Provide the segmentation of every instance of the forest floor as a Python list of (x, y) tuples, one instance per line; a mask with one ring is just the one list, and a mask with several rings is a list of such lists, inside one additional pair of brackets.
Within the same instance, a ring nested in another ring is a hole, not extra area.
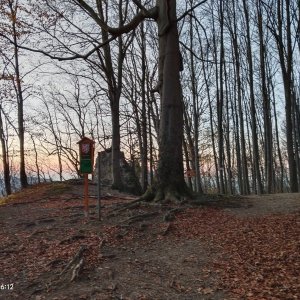
[(85, 218), (83, 212), (83, 186), (73, 182), (36, 185), (0, 201), (0, 299), (68, 299), (128, 299), (132, 300), (143, 299), (155, 300), (160, 299), (218, 299), (222, 300), (245, 299), (300, 299), (300, 194), (283, 194), (241, 197), (204, 196), (190, 204), (179, 205), (169, 204), (159, 205), (137, 203), (126, 209), (124, 205), (135, 200), (134, 196), (106, 191), (102, 191), (101, 208), (101, 221), (97, 220), (96, 187), (90, 185), (90, 219)]

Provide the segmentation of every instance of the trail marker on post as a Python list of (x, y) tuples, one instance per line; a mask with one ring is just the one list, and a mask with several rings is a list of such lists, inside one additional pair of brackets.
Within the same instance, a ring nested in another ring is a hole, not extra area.
[(80, 173), (84, 175), (84, 209), (85, 217), (89, 217), (89, 209), (88, 188), (88, 174), (93, 172), (94, 154), (95, 146), (95, 142), (87, 137), (83, 137), (77, 144), (79, 144), (80, 164)]

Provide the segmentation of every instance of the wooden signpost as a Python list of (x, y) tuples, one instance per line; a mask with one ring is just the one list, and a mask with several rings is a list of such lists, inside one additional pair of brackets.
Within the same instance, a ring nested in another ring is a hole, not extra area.
[(84, 175), (84, 209), (85, 217), (89, 217), (89, 208), (88, 187), (88, 174), (92, 173), (93, 171), (94, 158), (95, 142), (87, 137), (83, 137), (77, 144), (79, 144), (80, 164), (80, 173)]

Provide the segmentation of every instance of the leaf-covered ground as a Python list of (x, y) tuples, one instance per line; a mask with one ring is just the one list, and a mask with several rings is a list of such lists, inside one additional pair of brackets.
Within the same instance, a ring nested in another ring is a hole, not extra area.
[(291, 299), (300, 299), (300, 195), (296, 194), (241, 198), (208, 197), (198, 202), (198, 206), (150, 205), (136, 203), (127, 208), (123, 206), (134, 200), (131, 196), (123, 194), (108, 194), (103, 191), (101, 215), (102, 219), (98, 220), (96, 210), (95, 187), (90, 187), (90, 202), (91, 212), (89, 221), (83, 217), (82, 185), (64, 184), (56, 184), (37, 185), (6, 199), (0, 207), (0, 299), (152, 299)]
[(211, 261), (209, 272), (217, 273), (216, 287), (224, 289), (237, 299), (300, 299), (300, 212), (286, 215), (270, 215), (266, 216), (241, 218), (213, 209), (189, 209), (177, 217), (173, 235), (190, 239), (202, 239), (211, 241), (212, 247), (216, 248), (218, 255)]

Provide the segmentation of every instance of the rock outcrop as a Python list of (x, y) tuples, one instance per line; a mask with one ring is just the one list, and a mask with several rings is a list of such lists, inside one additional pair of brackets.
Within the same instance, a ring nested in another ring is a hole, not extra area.
[[(135, 172), (135, 170), (126, 160), (123, 152), (120, 152), (120, 159), (121, 175), (123, 187), (122, 191), (130, 193), (136, 195), (141, 195), (142, 189), (139, 180)], [(100, 157), (100, 181), (101, 185), (106, 186), (111, 186), (113, 182), (112, 173), (112, 153), (110, 148), (106, 150), (98, 153), (99, 154), (96, 159), (96, 163), (94, 175), (94, 181), (97, 182), (98, 180), (98, 157)]]

